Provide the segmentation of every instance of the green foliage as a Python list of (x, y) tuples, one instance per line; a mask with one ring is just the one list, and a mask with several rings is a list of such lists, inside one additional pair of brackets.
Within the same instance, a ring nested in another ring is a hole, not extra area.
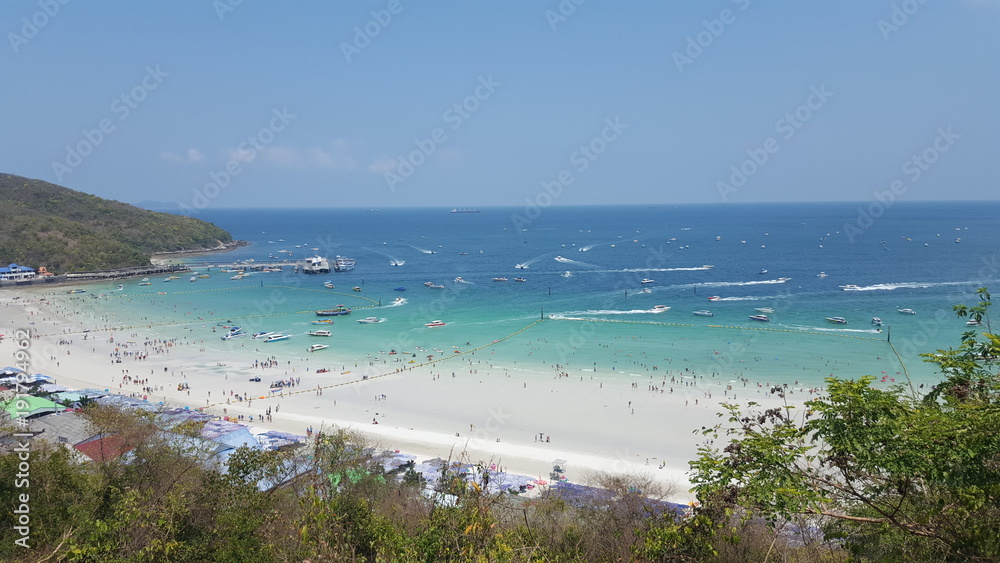
[[(824, 516), (830, 536), (841, 538), (860, 560), (997, 559), (1000, 555), (1000, 409), (995, 360), (999, 349), (995, 334), (965, 333), (960, 349), (925, 355), (940, 366), (945, 379), (925, 397), (911, 397), (900, 388), (881, 390), (871, 388), (872, 376), (853, 380), (827, 379), (828, 396), (805, 402), (806, 412), (799, 417), (790, 406), (757, 412), (727, 404), (729, 426), (719, 425), (707, 432), (714, 437), (728, 436), (729, 442), (721, 451), (707, 445), (699, 450), (699, 458), (692, 463), (695, 489), (705, 506), (780, 522), (801, 514)], [(955, 308), (959, 315), (988, 320), (989, 295), (985, 288), (979, 290), (980, 304), (971, 308)]]
[(36, 268), (42, 265), (54, 272), (99, 270), (148, 265), (151, 253), (213, 247), (233, 241), (230, 234), (212, 224), (193, 218), (145, 210), (120, 202), (100, 198), (45, 182), (7, 174), (0, 174), (0, 261), (17, 263)]

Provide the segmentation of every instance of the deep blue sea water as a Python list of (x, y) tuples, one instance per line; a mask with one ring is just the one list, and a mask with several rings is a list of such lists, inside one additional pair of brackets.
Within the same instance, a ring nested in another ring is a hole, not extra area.
[[(167, 335), (204, 338), (207, 346), (232, 351), (261, 345), (246, 341), (221, 342), (215, 325), (230, 319), (250, 330), (275, 330), (300, 335), (313, 328), (314, 310), (342, 303), (357, 308), (351, 317), (337, 318), (331, 344), (339, 357), (362, 363), (368, 355), (391, 349), (436, 356), (488, 343), (517, 331), (544, 315), (548, 319), (478, 355), (499, 364), (596, 371), (597, 376), (647, 375), (652, 369), (717, 375), (721, 382), (738, 377), (820, 384), (825, 375), (899, 377), (902, 367), (885, 340), (890, 336), (912, 376), (921, 383), (934, 381), (934, 367), (920, 362), (917, 354), (956, 345), (966, 326), (950, 312), (955, 303), (972, 303), (977, 286), (1000, 286), (1000, 203), (898, 203), (872, 218), (864, 216), (869, 204), (785, 204), (553, 207), (528, 216), (523, 208), (485, 208), (479, 213), (450, 213), (448, 209), (207, 209), (199, 216), (252, 243), (248, 247), (192, 260), (267, 262), (277, 258), (299, 260), (314, 254), (356, 258), (355, 271), (315, 276), (291, 273), (257, 273), (241, 281), (213, 269), (197, 281), (153, 279), (151, 287), (128, 282), (124, 292), (107, 291), (122, 319), (141, 317)], [(268, 353), (301, 357), (308, 340), (304, 337), (268, 345)], [(749, 320), (760, 306), (774, 309), (767, 324)], [(354, 319), (369, 316), (386, 317), (384, 324), (360, 325)], [(401, 296), (408, 302), (400, 307), (359, 308), (392, 301)], [(428, 330), (424, 324), (438, 318), (448, 325)], [(848, 325), (831, 325), (825, 317), (847, 318)], [(880, 333), (870, 322), (876, 315), (885, 321)], [(713, 318), (692, 315), (703, 308), (713, 311)], [(656, 304), (670, 307), (668, 312), (652, 312)], [(445, 289), (426, 288), (424, 282), (445, 285)], [(898, 313), (905, 308), (917, 310), (916, 316)], [(842, 291), (850, 283), (862, 291)], [(330, 279), (336, 289), (322, 287)]]

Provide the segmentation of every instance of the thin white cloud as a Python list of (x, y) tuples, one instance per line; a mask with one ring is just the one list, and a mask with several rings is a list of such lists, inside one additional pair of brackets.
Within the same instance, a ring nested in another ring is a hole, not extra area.
[(395, 170), (398, 165), (397, 159), (391, 158), (378, 158), (369, 166), (369, 170), (377, 174), (382, 174), (389, 171)]
[(159, 159), (171, 162), (184, 163), (192, 163), (201, 162), (204, 158), (201, 152), (193, 148), (188, 148), (184, 155), (168, 151), (160, 153), (158, 156)]

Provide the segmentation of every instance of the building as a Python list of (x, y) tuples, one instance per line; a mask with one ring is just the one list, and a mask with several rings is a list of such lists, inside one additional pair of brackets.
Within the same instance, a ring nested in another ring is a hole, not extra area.
[(33, 279), (38, 275), (34, 269), (19, 265), (15, 263), (12, 263), (5, 267), (0, 267), (0, 281), (16, 281)]

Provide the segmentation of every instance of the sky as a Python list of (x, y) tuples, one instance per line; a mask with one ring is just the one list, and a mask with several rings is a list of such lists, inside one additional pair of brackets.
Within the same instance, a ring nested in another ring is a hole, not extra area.
[(995, 200), (1000, 192), (1000, 0), (865, 0), (765, 3), (754, 0), (600, 2), (596, 0), (423, 1), (415, 0), (263, 2), (258, 0), (126, 1), (2, 0), (0, 20), (6, 43), (0, 48), (0, 171), (44, 180), (126, 203), (161, 201), (193, 212), (210, 207), (457, 207), (814, 201)]

